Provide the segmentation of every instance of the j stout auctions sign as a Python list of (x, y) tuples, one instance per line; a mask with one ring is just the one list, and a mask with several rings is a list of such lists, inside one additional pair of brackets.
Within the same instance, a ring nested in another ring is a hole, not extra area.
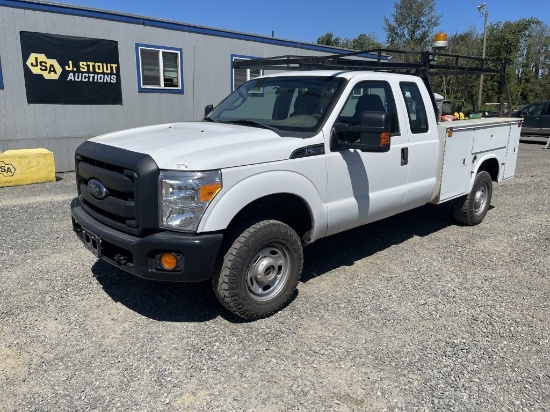
[(20, 33), (27, 99), (28, 103), (111, 105), (122, 104), (122, 98), (118, 46), (117, 41), (27, 32)]

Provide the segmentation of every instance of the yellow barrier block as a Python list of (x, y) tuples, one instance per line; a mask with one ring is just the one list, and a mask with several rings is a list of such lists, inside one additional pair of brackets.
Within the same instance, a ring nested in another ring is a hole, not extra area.
[(0, 152), (0, 187), (23, 185), (46, 182), (51, 182), (56, 180), (55, 173), (55, 166), (53, 153), (45, 149), (32, 149), (10, 150), (4, 152)]

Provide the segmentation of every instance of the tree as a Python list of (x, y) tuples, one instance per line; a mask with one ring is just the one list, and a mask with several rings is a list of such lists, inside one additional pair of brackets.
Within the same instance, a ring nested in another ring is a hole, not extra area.
[[(550, 95), (550, 27), (539, 20), (533, 18), (527, 19), (523, 18), (516, 21), (494, 22), (488, 26), (487, 35), (487, 58), (498, 62), (505, 61), (507, 65), (506, 79), (514, 106), (520, 106), (538, 100), (547, 100)], [(476, 107), (479, 82), (479, 76), (443, 76), (432, 78), (433, 89), (443, 94), (449, 98), (466, 101), (468, 107)], [(483, 39), (481, 34), (477, 33), (473, 27), (464, 32), (449, 36), (449, 47), (446, 52), (452, 54), (479, 57), (481, 53)], [(483, 102), (497, 102), (504, 97), (501, 82), (501, 76), (484, 76)]]
[(536, 100), (546, 100), (550, 95), (550, 30), (549, 26), (537, 20), (533, 24), (528, 33), (519, 52), (517, 76), (518, 86), (518, 95), (521, 102), (526, 103)]
[(319, 44), (336, 47), (346, 48), (359, 51), (364, 50), (369, 50), (374, 49), (383, 48), (383, 45), (379, 42), (377, 40), (374, 34), (361, 34), (354, 39), (346, 38), (342, 39), (339, 37), (335, 37), (332, 32), (328, 32), (317, 39), (317, 44)]
[[(547, 99), (544, 95), (540, 95), (539, 91), (546, 90), (542, 81), (545, 73), (540, 71), (539, 67), (546, 65), (546, 72), (548, 68), (548, 46), (544, 49), (544, 44), (548, 45), (548, 35), (543, 31), (544, 25), (540, 20), (532, 18), (527, 19), (523, 18), (514, 22), (509, 21), (492, 23), (488, 26), (487, 41), (487, 57), (500, 60), (505, 60), (507, 64), (507, 81), (512, 97), (512, 101), (518, 104), (526, 103), (541, 98)], [(484, 87), (484, 101), (494, 100), (500, 91), (500, 85), (497, 79), (490, 79)], [(541, 54), (537, 49), (542, 45)]]
[(377, 40), (374, 34), (361, 34), (351, 41), (351, 48), (355, 50), (369, 50), (383, 48), (383, 45), (379, 42)]
[(441, 16), (435, 13), (435, 0), (401, 0), (394, 3), (394, 13), (392, 13), (392, 22), (388, 18), (384, 18), (384, 28), (386, 32), (387, 42), (391, 48), (396, 48), (412, 50), (423, 50), (429, 45), (434, 28), (439, 25)]
[[(451, 75), (449, 76), (437, 76), (432, 77), (432, 86), (434, 91), (444, 95), (445, 98), (462, 102), (465, 102), (463, 109), (468, 112), (474, 109), (477, 102), (477, 95), (479, 88), (479, 77), (470, 75)], [(476, 32), (475, 27), (471, 27), (462, 33), (458, 33), (449, 36), (448, 41), (449, 47), (443, 52), (449, 54), (473, 57), (479, 57), (481, 53), (483, 39), (481, 35)], [(453, 65), (453, 60), (446, 59), (443, 63)]]
[[(486, 58), (499, 61), (506, 60), (507, 64), (506, 78), (514, 106), (518, 106), (539, 100), (548, 100), (550, 96), (550, 26), (535, 18), (523, 18), (516, 21), (494, 22), (487, 27), (487, 43)], [(394, 3), (395, 11), (392, 15), (393, 21), (385, 18), (385, 28), (389, 46), (381, 45), (373, 34), (361, 34), (354, 39), (336, 37), (331, 31), (317, 39), (317, 43), (337, 47), (359, 50), (365, 50), (379, 48), (398, 48), (413, 51), (426, 50), (430, 42), (432, 32), (439, 23), (440, 16), (435, 14), (434, 8), (435, 0), (401, 0)], [(468, 109), (476, 106), (479, 83), (479, 76), (455, 75), (451, 76), (431, 76), (433, 90), (451, 99), (465, 102)], [(483, 36), (472, 27), (463, 32), (449, 36), (449, 48), (444, 53), (477, 57), (482, 55)], [(487, 102), (497, 102), (503, 94), (500, 75), (484, 76), (483, 96), (482, 101)], [(391, 58), (396, 62), (409, 58), (396, 54)]]
[(329, 46), (338, 47), (342, 47), (342, 41), (339, 37), (335, 37), (333, 33), (331, 32), (327, 32), (327, 33), (321, 36), (317, 39), (317, 44), (325, 45)]

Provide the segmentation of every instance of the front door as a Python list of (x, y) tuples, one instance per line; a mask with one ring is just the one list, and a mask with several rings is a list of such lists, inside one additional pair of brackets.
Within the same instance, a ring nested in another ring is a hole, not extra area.
[(328, 178), (327, 191), (328, 223), (327, 236), (398, 213), (403, 206), (407, 195), (408, 164), (405, 160), (409, 135), (406, 130), (400, 130), (394, 93), (389, 82), (370, 80), (357, 83), (348, 97), (345, 105), (336, 122), (359, 125), (362, 111), (384, 111), (392, 113), (392, 125), (391, 148), (387, 153), (368, 153), (353, 149), (343, 151), (331, 152), (327, 155)]

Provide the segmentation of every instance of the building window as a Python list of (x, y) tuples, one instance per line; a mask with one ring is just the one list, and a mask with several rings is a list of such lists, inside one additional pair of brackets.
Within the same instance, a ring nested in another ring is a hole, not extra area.
[(263, 70), (257, 69), (242, 68), (236, 69), (233, 68), (233, 62), (240, 60), (251, 60), (257, 57), (249, 56), (232, 55), (231, 64), (231, 86), (232, 91), (236, 89), (249, 80), (253, 79), (262, 75), (263, 75)]
[(138, 79), (138, 92), (183, 93), (183, 84), (182, 49), (178, 48), (158, 46), (143, 44), (136, 44), (136, 60)]

